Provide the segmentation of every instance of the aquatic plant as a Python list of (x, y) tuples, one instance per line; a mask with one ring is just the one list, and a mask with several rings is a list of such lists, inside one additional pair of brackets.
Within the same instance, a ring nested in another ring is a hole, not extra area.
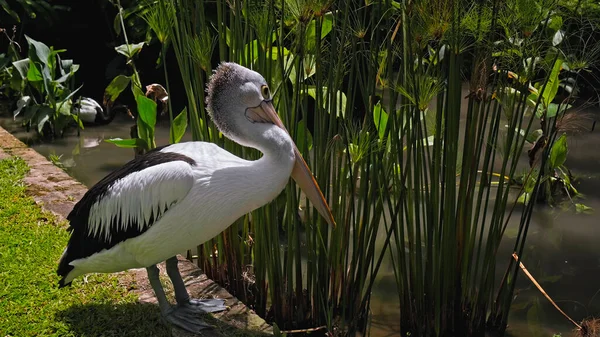
[(37, 132), (47, 137), (60, 136), (69, 125), (74, 121), (81, 127), (83, 127), (77, 115), (71, 113), (73, 103), (72, 98), (82, 86), (75, 89), (73, 77), (79, 66), (69, 59), (61, 59), (59, 54), (66, 50), (57, 50), (25, 35), (28, 43), (28, 57), (12, 62), (14, 69), (11, 74), (14, 87), (18, 87), (21, 94), (14, 114), (15, 118), (23, 111), (23, 123), (28, 129), (34, 127)]
[[(524, 188), (519, 198), (520, 202), (527, 203), (531, 200), (532, 182), (537, 179), (541, 151), (546, 147), (550, 148), (550, 156), (542, 181), (544, 187), (539, 194), (538, 200), (555, 206), (557, 199), (567, 199), (578, 212), (590, 208), (575, 201), (579, 194), (574, 185), (574, 179), (565, 163), (567, 159), (567, 133), (574, 134), (587, 128), (586, 122), (591, 123), (591, 118), (572, 109), (582, 87), (586, 85), (584, 75), (590, 73), (597, 66), (600, 53), (600, 36), (594, 37), (593, 24), (570, 16), (553, 1), (548, 2), (540, 1), (538, 6), (531, 6), (515, 1), (508, 1), (505, 5), (509, 10), (519, 13), (515, 19), (507, 13), (501, 16), (499, 23), (505, 33), (494, 43), (497, 50), (493, 53), (495, 70), (500, 74), (510, 79), (501, 95), (494, 96), (504, 106), (510, 107), (502, 111), (506, 114), (511, 112), (509, 108), (525, 97), (527, 118), (533, 116), (540, 125), (533, 130), (518, 130), (530, 147), (528, 151), (529, 164), (534, 170), (519, 180)], [(520, 7), (527, 7), (526, 13)]]
[[(502, 26), (517, 27), (507, 21), (518, 2), (480, 1), (472, 5), (448, 1), (369, 1), (365, 2), (284, 0), (268, 1), (221, 1), (161, 0), (155, 5), (177, 18), (169, 34), (185, 87), (192, 138), (214, 142), (247, 159), (257, 159), (260, 154), (222, 138), (204, 110), (204, 87), (216, 60), (236, 62), (261, 72), (274, 91), (273, 103), (314, 173), (332, 207), (338, 227), (331, 231), (317, 216), (293, 184), (272, 203), (243, 217), (218, 237), (188, 254), (204, 271), (284, 333), (290, 329), (308, 332), (325, 330), (332, 335), (349, 335), (367, 330), (371, 290), (383, 261), (390, 258), (394, 267), (403, 333), (421, 336), (481, 335), (487, 329), (504, 331), (519, 265), (511, 263), (502, 282), (496, 282), (497, 251), (510, 216), (521, 216), (514, 252), (521, 256), (534, 202), (515, 212), (518, 194), (511, 183), (522, 166), (525, 135), (531, 133), (532, 119), (527, 117), (527, 95), (514, 95), (511, 105), (494, 98), (511, 95), (511, 79), (495, 69), (496, 40), (516, 41)], [(553, 157), (550, 146), (540, 151), (540, 172), (527, 184), (534, 199)], [(520, 15), (523, 25), (532, 29), (532, 18), (524, 9)], [(552, 83), (548, 75), (541, 80), (541, 96)], [(461, 91), (464, 72), (469, 76), (467, 96)], [(522, 54), (516, 60), (526, 60), (530, 54)]]
[[(125, 28), (125, 16), (119, 0), (114, 3), (119, 11), (116, 17), (121, 25), (125, 44), (115, 47), (116, 52), (126, 57), (126, 63), (131, 67), (131, 75), (119, 74), (110, 82), (105, 91), (104, 102), (105, 106), (111, 106), (124, 90), (130, 87), (136, 102), (137, 111), (135, 128), (132, 129), (132, 137), (128, 139), (110, 139), (106, 141), (121, 147), (136, 149), (137, 155), (156, 147), (155, 132), (157, 117), (157, 101), (150, 98), (160, 89), (162, 100), (167, 102), (170, 119), (170, 143), (176, 143), (180, 141), (187, 127), (187, 111), (183, 111), (174, 119), (168, 94), (169, 90), (157, 84), (146, 85), (146, 92), (142, 92), (142, 84), (134, 59), (144, 46), (145, 42), (135, 43), (129, 43), (127, 32)], [(163, 65), (168, 89), (169, 87), (165, 59), (170, 30), (169, 26), (173, 20), (172, 11), (162, 8), (159, 16), (157, 6), (151, 6), (149, 11), (143, 11), (144, 18), (158, 37), (160, 42), (163, 46), (162, 51)], [(140, 7), (148, 9), (143, 3)]]

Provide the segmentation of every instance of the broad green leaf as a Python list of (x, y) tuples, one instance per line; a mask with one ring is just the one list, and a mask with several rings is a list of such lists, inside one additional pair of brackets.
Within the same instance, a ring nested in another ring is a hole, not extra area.
[(306, 47), (309, 51), (313, 51), (316, 46), (316, 20), (322, 20), (321, 27), (321, 32), (320, 36), (322, 40), (332, 30), (333, 24), (333, 15), (330, 11), (320, 18), (315, 18), (308, 24), (305, 37), (306, 41)]
[(551, 29), (553, 31), (559, 31), (563, 24), (563, 21), (561, 16), (555, 15), (556, 16), (552, 16), (548, 21), (547, 27)]
[[(303, 119), (297, 123), (296, 130), (296, 142), (300, 148), (300, 149), (304, 149), (304, 145), (306, 141), (308, 152), (312, 149), (313, 142), (313, 138), (309, 130), (307, 129), (305, 120)], [(307, 153), (303, 153), (304, 156)]]
[[(554, 116), (560, 115), (572, 107), (571, 105), (567, 104), (562, 104), (550, 103), (547, 110), (546, 117), (549, 118), (556, 117)], [(543, 115), (543, 111), (538, 111), (538, 117), (540, 117)]]
[(388, 119), (388, 115), (385, 111), (381, 106), (380, 102), (379, 102), (375, 105), (374, 109), (373, 118), (375, 126), (378, 132), (380, 140), (381, 139), (383, 139), (386, 131), (387, 123)]
[(131, 90), (134, 96), (134, 97), (141, 96), (145, 96), (144, 92), (141, 89), (141, 88), (134, 84), (133, 79), (132, 80)]
[(44, 67), (42, 68), (42, 72), (43, 82), (44, 88), (48, 94), (47, 97), (51, 104), (54, 105), (55, 98), (54, 93), (54, 87), (51, 82), (52, 82), (52, 78), (49, 67)]
[(551, 149), (550, 154), (549, 163), (551, 168), (554, 169), (564, 164), (566, 160), (568, 150), (566, 134), (562, 134), (554, 143)]
[(63, 115), (67, 116), (71, 115), (71, 112), (72, 104), (71, 100), (68, 99), (64, 101), (59, 103), (58, 102), (57, 108), (58, 112)]
[(543, 130), (539, 129), (533, 131), (526, 137), (526, 141), (530, 143), (535, 143), (539, 137), (543, 134)]
[(33, 119), (35, 120), (34, 124), (38, 125), (37, 126), (38, 133), (43, 134), (43, 128), (45, 124), (45, 123), (49, 122), (50, 118), (50, 116), (54, 114), (54, 110), (51, 108), (47, 106), (42, 106), (37, 112)]
[(134, 148), (138, 147), (142, 148), (146, 148), (146, 142), (143, 140), (139, 138), (130, 139), (112, 138), (113, 139), (109, 139), (105, 140), (106, 142), (114, 144), (119, 147), (126, 148)]
[(156, 122), (157, 105), (152, 99), (148, 98), (143, 95), (136, 95), (135, 99), (136, 99), (138, 114), (139, 118), (145, 122), (151, 129), (154, 129)]
[(54, 81), (56, 83), (63, 83), (67, 81), (72, 75), (73, 74), (67, 73), (61, 76), (61, 77)]
[(130, 45), (125, 44), (115, 47), (115, 50), (119, 53), (125, 56), (129, 59), (133, 58), (136, 54), (140, 52), (145, 43), (146, 42), (139, 42), (141, 43), (133, 44), (128, 44)]
[(561, 59), (557, 59), (555, 62), (551, 72), (547, 79), (547, 83), (542, 94), (544, 105), (547, 106), (551, 103), (555, 96), (558, 90), (560, 81), (559, 77), (561, 66), (563, 62)]
[(147, 149), (151, 149), (150, 144), (154, 143), (153, 142), (153, 136), (152, 131), (148, 125), (140, 118), (137, 118), (136, 122), (137, 128), (137, 138), (143, 139), (145, 143), (148, 147), (144, 148)]
[(50, 48), (43, 43), (35, 40), (25, 35), (26, 38), (30, 47), (29, 54), (29, 58), (33, 58), (45, 65), (48, 66), (49, 58), (51, 54)]
[(44, 79), (41, 73), (33, 61), (30, 60), (28, 70), (26, 77), (27, 80), (31, 82), (35, 82), (40, 81)]
[(187, 108), (184, 108), (182, 112), (179, 113), (174, 119), (170, 129), (170, 138), (172, 143), (179, 143), (185, 133), (186, 129), (188, 125)]
[(27, 77), (28, 70), (29, 66), (29, 58), (25, 58), (25, 59), (20, 60), (12, 63), (14, 67), (15, 68), (22, 79), (26, 79)]
[(114, 102), (125, 88), (130, 84), (131, 78), (128, 76), (122, 75), (118, 75), (112, 80), (106, 88), (104, 93), (105, 101)]

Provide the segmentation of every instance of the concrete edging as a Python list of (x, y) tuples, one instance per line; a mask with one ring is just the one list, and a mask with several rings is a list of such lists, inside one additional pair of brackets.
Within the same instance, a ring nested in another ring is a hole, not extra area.
[[(30, 172), (24, 179), (27, 189), (27, 193), (44, 209), (53, 213), (60, 219), (66, 221), (66, 217), (74, 205), (85, 193), (88, 189), (84, 185), (53, 164), (43, 156), (27, 146), (0, 126), (0, 159), (10, 156), (17, 156), (26, 161), (30, 168)], [(178, 255), (180, 270), (189, 293), (195, 298), (224, 298), (230, 310), (212, 315), (224, 323), (239, 329), (258, 334), (272, 334), (272, 327), (236, 298), (209, 278), (194, 264), (183, 257)], [(140, 302), (156, 303), (156, 299), (146, 277), (145, 269), (134, 269), (119, 274), (119, 278), (133, 278), (140, 288), (133, 290), (139, 297)], [(171, 335), (179, 337), (196, 336), (173, 326)], [(201, 336), (221, 336), (216, 330), (204, 330)], [(160, 264), (161, 272), (164, 272), (164, 264)]]

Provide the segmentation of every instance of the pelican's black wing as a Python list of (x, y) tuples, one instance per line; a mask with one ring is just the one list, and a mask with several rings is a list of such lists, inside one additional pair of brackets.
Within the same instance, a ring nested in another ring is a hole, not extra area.
[(119, 243), (142, 234), (158, 220), (169, 208), (187, 195), (193, 184), (192, 167), (196, 162), (189, 157), (175, 152), (163, 152), (167, 148), (156, 149), (136, 158), (110, 174), (92, 187), (74, 207), (67, 218), (70, 223), (68, 230), (72, 233), (68, 244), (61, 258), (57, 272), (62, 278), (59, 283), (60, 288), (65, 286), (65, 278), (73, 268), (69, 262), (88, 257), (105, 249), (109, 249)]

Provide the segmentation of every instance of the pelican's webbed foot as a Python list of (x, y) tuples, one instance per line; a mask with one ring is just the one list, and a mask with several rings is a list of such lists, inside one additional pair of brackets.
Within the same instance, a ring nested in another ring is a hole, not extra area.
[(218, 312), (222, 311), (227, 310), (227, 306), (224, 305), (225, 301), (221, 299), (190, 299), (186, 302), (178, 303), (178, 307), (181, 307), (181, 309), (198, 313), (209, 313)]
[(176, 269), (176, 260), (167, 263), (169, 275), (174, 282), (175, 291), (178, 304), (175, 306), (171, 306), (167, 299), (163, 288), (159, 278), (159, 269), (154, 265), (147, 268), (148, 278), (157, 298), (162, 317), (170, 323), (189, 332), (197, 333), (205, 329), (213, 328), (215, 327), (203, 321), (198, 315), (201, 313), (210, 313), (228, 309), (224, 304), (224, 300), (218, 299), (196, 300), (190, 300), (182, 280), (178, 272), (174, 275), (173, 265)]
[(180, 328), (192, 333), (198, 333), (205, 329), (209, 329), (214, 328), (214, 326), (205, 322), (197, 316), (199, 312), (194, 310), (190, 310), (189, 306), (180, 306), (178, 305), (163, 314), (163, 318), (170, 323)]

